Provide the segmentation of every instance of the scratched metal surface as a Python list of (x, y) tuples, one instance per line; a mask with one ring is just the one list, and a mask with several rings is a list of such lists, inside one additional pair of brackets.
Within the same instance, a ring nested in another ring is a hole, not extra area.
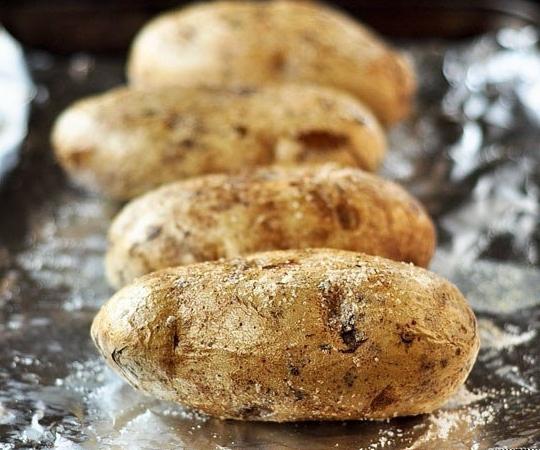
[(537, 32), (529, 28), (499, 32), (458, 44), (439, 42), (415, 42), (402, 45), (418, 66), (420, 89), (416, 115), (391, 132), (391, 148), (382, 173), (401, 182), (424, 201), (436, 220), (441, 241), (432, 268), (455, 282), (469, 298), (479, 318), (482, 340), (481, 354), (465, 387), (444, 409), (433, 414), (382, 422), (274, 424), (222, 421), (204, 418), (176, 406), (147, 398), (134, 391), (104, 367), (90, 341), (87, 329), (97, 308), (111, 293), (103, 278), (102, 257), (106, 245), (104, 234), (118, 206), (71, 187), (53, 160), (48, 140), (51, 124), (58, 112), (74, 100), (122, 83), (124, 60), (80, 54), (62, 58), (30, 50), (26, 58), (35, 86), (29, 130), (18, 166), (5, 178), (0, 194), (0, 449), (25, 448), (183, 448), (196, 449), (233, 448), (281, 449), (418, 448), (433, 449), (486, 448), (492, 446), (523, 447), (540, 445), (540, 337), (537, 332), (540, 324), (540, 53)]

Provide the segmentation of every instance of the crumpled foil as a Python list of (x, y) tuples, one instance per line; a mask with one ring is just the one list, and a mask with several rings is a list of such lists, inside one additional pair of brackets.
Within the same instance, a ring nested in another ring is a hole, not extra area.
[(505, 29), (470, 41), (457, 43), (426, 41), (402, 44), (416, 64), (420, 87), (416, 112), (407, 122), (392, 130), (390, 151), (382, 173), (401, 182), (424, 202), (437, 222), (440, 242), (432, 269), (457, 283), (477, 313), (482, 341), (479, 358), (464, 388), (443, 408), (433, 414), (378, 422), (275, 424), (221, 421), (198, 415), (179, 406), (148, 398), (130, 388), (103, 364), (89, 338), (89, 325), (96, 310), (111, 293), (104, 280), (102, 261), (107, 227), (118, 206), (71, 187), (53, 160), (48, 142), (51, 123), (60, 110), (75, 99), (122, 83), (123, 60), (79, 54), (66, 59), (31, 51), (27, 57), (37, 88), (29, 134), (19, 167), (11, 174), (0, 197), (0, 449), (52, 447), (60, 449), (96, 448), (297, 449), (359, 448), (480, 449), (491, 447), (531, 447), (540, 445), (540, 350), (540, 222), (539, 218), (540, 154), (540, 54), (537, 31), (531, 28)]

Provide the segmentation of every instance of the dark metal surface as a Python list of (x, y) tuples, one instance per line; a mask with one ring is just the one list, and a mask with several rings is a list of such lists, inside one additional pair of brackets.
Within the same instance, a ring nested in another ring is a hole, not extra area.
[[(111, 1), (97, 0), (3, 0), (0, 4), (0, 22), (18, 39), (26, 45), (64, 53), (76, 51), (125, 52), (135, 34), (146, 21), (160, 12), (191, 3), (191, 1), (157, 0), (115, 0)], [(540, 3), (532, 0), (380, 0), (334, 0), (325, 2), (344, 10), (386, 35), (403, 38), (422, 37), (457, 38), (476, 35), (506, 26), (540, 25)]]

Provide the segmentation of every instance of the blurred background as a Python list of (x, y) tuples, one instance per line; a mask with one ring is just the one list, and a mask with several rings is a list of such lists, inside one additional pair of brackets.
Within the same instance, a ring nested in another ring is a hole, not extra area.
[[(151, 17), (164, 10), (180, 6), (189, 2), (169, 0), (3, 0), (0, 4), (0, 21), (12, 35), (24, 44), (57, 52), (90, 51), (118, 51), (125, 50), (138, 29)], [(540, 3), (532, 0), (459, 0), (452, 1), (436, 0), (335, 0), (330, 3), (347, 11), (384, 34), (395, 37), (438, 37), (456, 38), (470, 36), (500, 27), (539, 23), (540, 15)]]

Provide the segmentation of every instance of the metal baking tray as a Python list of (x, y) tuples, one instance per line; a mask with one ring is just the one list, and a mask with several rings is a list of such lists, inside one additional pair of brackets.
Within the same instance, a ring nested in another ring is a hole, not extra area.
[[(473, 10), (454, 4), (450, 13), (435, 1), (418, 16), (402, 2), (376, 2), (341, 2), (343, 6), (396, 37), (396, 10), (418, 20), (419, 26), (406, 19), (409, 38), (393, 39), (416, 63), (420, 87), (415, 113), (408, 121), (391, 130), (390, 149), (382, 173), (402, 183), (425, 203), (437, 223), (440, 243), (431, 269), (453, 280), (468, 297), (479, 319), (483, 347), (467, 384), (449, 404), (434, 414), (376, 422), (273, 424), (269, 423), (224, 421), (202, 417), (179, 406), (157, 401), (135, 392), (105, 367), (89, 339), (89, 325), (99, 305), (112, 293), (103, 278), (102, 257), (106, 247), (105, 232), (119, 206), (72, 187), (52, 157), (49, 141), (50, 126), (61, 109), (80, 97), (105, 90), (124, 82), (124, 54), (110, 52), (126, 43), (111, 40), (109, 45), (98, 45), (103, 36), (72, 54), (73, 43), (50, 45), (51, 35), (39, 42), (39, 36), (16, 33), (26, 43), (26, 61), (33, 80), (31, 114), (18, 165), (3, 178), (0, 197), (0, 449), (26, 448), (251, 449), (378, 449), (382, 448), (455, 449), (540, 446), (540, 201), (540, 42), (535, 3), (517, 2), (513, 13), (484, 2)], [(10, 28), (15, 34), (30, 12), (45, 7), (37, 2), (8, 2), (0, 6), (0, 12), (10, 11)], [(96, 8), (96, 2), (81, 2), (71, 8), (71, 18), (81, 7)], [(136, 2), (131, 13), (155, 10), (143, 2)], [(51, 1), (51, 8), (68, 8), (66, 2)], [(15, 13), (16, 7), (27, 8), (22, 16)], [(439, 30), (445, 39), (424, 30)], [(466, 23), (458, 17), (477, 17)], [(473, 28), (476, 19), (486, 25)]]

